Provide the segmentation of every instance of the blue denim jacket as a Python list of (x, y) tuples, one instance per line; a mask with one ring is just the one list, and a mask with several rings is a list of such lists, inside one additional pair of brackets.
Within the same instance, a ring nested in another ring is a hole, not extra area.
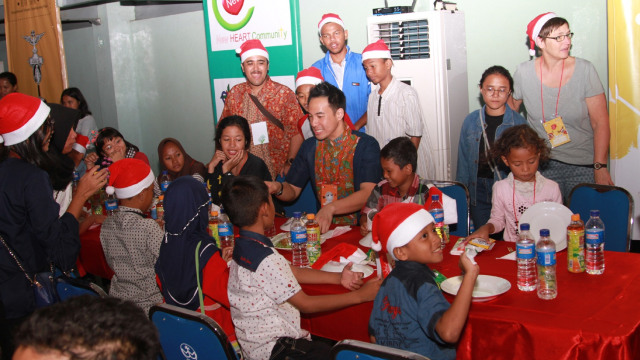
[[(346, 105), (346, 111), (354, 125), (367, 110), (368, 98), (371, 89), (370, 84), (363, 67), (362, 62), (362, 55), (351, 51), (347, 45), (347, 54), (345, 58), (345, 65), (342, 90), (347, 100)], [(331, 67), (331, 62), (330, 53), (327, 51), (324, 57), (312, 65), (320, 70), (325, 81), (337, 87), (338, 85)]]
[[(479, 150), (479, 145), (482, 140), (482, 130), (480, 116), (480, 111), (485, 111), (485, 106), (481, 110), (477, 110), (471, 113), (465, 118), (461, 131), (458, 149), (458, 160), (457, 165), (456, 180), (466, 185), (469, 191), (471, 205), (476, 205), (476, 189), (478, 168)], [(507, 105), (503, 118), (503, 122), (497, 127), (495, 136), (496, 140), (507, 128), (528, 123), (520, 114), (515, 112)], [(502, 178), (506, 177), (506, 173), (500, 170), (500, 174)], [(494, 180), (499, 180), (497, 174), (494, 174)]]

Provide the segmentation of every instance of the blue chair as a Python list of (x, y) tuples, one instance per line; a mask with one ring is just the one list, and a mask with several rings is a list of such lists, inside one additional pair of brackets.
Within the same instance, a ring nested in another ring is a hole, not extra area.
[(401, 360), (405, 359), (420, 360), (429, 360), (428, 357), (408, 351), (386, 347), (381, 345), (374, 344), (355, 340), (342, 340), (335, 345), (331, 351), (332, 360)]
[(453, 225), (450, 225), (450, 235), (453, 235), (461, 237), (465, 237), (469, 235), (469, 225), (470, 221), (469, 212), (469, 193), (467, 187), (462, 183), (455, 181), (445, 181), (435, 180), (431, 182), (444, 194), (456, 200), (458, 220), (457, 224)]
[(56, 291), (61, 302), (69, 298), (84, 295), (89, 295), (102, 298), (107, 297), (106, 292), (99, 286), (91, 282), (79, 279), (71, 278), (64, 276), (56, 277)]
[(586, 223), (590, 216), (590, 210), (600, 210), (600, 216), (605, 225), (605, 250), (624, 252), (628, 252), (630, 248), (631, 231), (633, 226), (634, 216), (634, 202), (632, 197), (628, 191), (621, 187), (602, 185), (587, 183), (583, 183), (575, 186), (571, 191), (569, 197), (569, 208), (574, 213), (580, 214), (581, 219)]
[(149, 314), (150, 318), (159, 331), (160, 341), (167, 360), (202, 359), (221, 359), (238, 360), (236, 353), (223, 330), (214, 320), (201, 313), (166, 304), (158, 304), (151, 307)]

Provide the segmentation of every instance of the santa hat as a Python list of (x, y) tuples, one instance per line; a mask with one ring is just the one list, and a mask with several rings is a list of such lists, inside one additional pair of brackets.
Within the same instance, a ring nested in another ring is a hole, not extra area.
[(40, 128), (49, 115), (50, 109), (44, 102), (35, 97), (19, 93), (11, 93), (0, 99), (0, 142), (7, 146), (17, 144), (22, 142), (29, 138), (32, 134)]
[(530, 48), (529, 53), (532, 57), (536, 55), (535, 46), (535, 42), (540, 32), (541, 28), (545, 25), (547, 21), (558, 16), (552, 12), (547, 12), (539, 15), (530, 22), (527, 26), (527, 30), (526, 32), (529, 37), (530, 43)]
[(318, 24), (318, 32), (321, 33), (321, 30), (324, 25), (328, 23), (335, 23), (339, 25), (344, 29), (345, 29), (345, 27), (344, 23), (340, 17), (339, 15), (332, 13), (328, 13), (323, 15), (319, 23)]
[(88, 137), (81, 134), (78, 134), (76, 139), (76, 143), (72, 144), (72, 148), (78, 152), (84, 154), (86, 153), (86, 149), (89, 142), (89, 138)]
[(362, 60), (363, 62), (368, 59), (391, 59), (391, 55), (390, 51), (388, 47), (382, 39), (379, 40), (366, 46), (362, 53)]
[(429, 212), (423, 206), (413, 203), (393, 203), (386, 206), (374, 216), (372, 228), (372, 248), (377, 251), (382, 255), (386, 252), (391, 255), (394, 260), (397, 260), (393, 253), (394, 248), (405, 246), (426, 226), (435, 221)]
[(367, 255), (355, 245), (346, 243), (341, 243), (327, 251), (322, 253), (322, 254), (311, 267), (320, 270), (329, 262), (333, 261), (345, 264), (350, 262), (356, 264), (363, 262), (366, 259)]
[(138, 159), (126, 158), (113, 163), (109, 168), (109, 187), (114, 188), (116, 197), (120, 199), (128, 199), (138, 194), (154, 182), (155, 177), (150, 167), (144, 162)]
[(312, 66), (310, 68), (300, 71), (297, 75), (295, 84), (296, 88), (303, 85), (316, 85), (323, 81), (324, 81), (321, 71), (317, 68)]
[(239, 49), (236, 49), (236, 53), (240, 54), (241, 62), (242, 63), (248, 58), (254, 56), (262, 56), (269, 60), (269, 55), (266, 49), (263, 45), (260, 40), (254, 39), (246, 41), (241, 45)]

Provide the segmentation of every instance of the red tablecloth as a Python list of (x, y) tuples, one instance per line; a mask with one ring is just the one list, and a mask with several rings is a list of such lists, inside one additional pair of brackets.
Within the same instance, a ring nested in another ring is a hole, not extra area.
[(83, 276), (87, 273), (95, 275), (105, 279), (111, 279), (114, 273), (107, 263), (103, 251), (100, 240), (100, 232), (101, 226), (96, 227), (88, 230), (80, 236), (81, 246), (80, 252), (76, 264), (81, 276)]
[[(513, 285), (508, 292), (489, 302), (472, 304), (466, 327), (458, 345), (457, 359), (513, 358), (527, 359), (640, 359), (640, 254), (612, 252), (605, 252), (606, 271), (603, 275), (574, 274), (567, 271), (566, 250), (557, 254), (558, 297), (553, 300), (540, 300), (535, 293), (518, 291), (516, 284), (516, 262), (511, 260), (498, 260), (497, 258), (508, 253), (508, 247), (515, 248), (514, 243), (498, 242), (492, 251), (479, 254), (476, 258), (481, 274), (498, 276), (507, 279)], [(373, 303), (369, 302), (336, 311), (317, 314), (303, 314), (302, 327), (317, 335), (336, 340), (349, 338), (368, 341), (368, 321)], [(458, 257), (449, 255), (450, 244), (448, 244), (443, 263), (431, 265), (448, 277), (459, 275)], [(302, 285), (303, 290), (310, 295), (316, 295), (345, 292), (343, 287), (336, 285)], [(349, 233), (327, 240), (322, 249), (327, 250), (341, 242), (357, 243), (361, 237), (358, 229), (354, 228)]]

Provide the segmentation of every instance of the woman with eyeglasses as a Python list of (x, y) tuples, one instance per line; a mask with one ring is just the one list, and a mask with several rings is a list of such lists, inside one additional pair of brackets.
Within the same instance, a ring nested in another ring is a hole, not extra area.
[(501, 66), (495, 65), (485, 70), (480, 80), (479, 87), (484, 105), (482, 109), (473, 111), (465, 118), (461, 130), (458, 153), (456, 180), (466, 185), (469, 191), (470, 201), (470, 215), (476, 229), (485, 224), (489, 221), (492, 205), (492, 190), (494, 182), (506, 177), (508, 170), (501, 161), (494, 159), (489, 156), (495, 140), (508, 128), (527, 123), (525, 119), (506, 105), (508, 99), (513, 87), (513, 79), (508, 70)]
[[(94, 167), (80, 180), (77, 191), (64, 214), (59, 216), (59, 206), (52, 197), (53, 189), (47, 171), (51, 160), (47, 154), (54, 130), (53, 121), (49, 114), (51, 109), (39, 99), (21, 93), (11, 93), (0, 99), (0, 238), (0, 333), (0, 343), (2, 359), (10, 359), (13, 353), (12, 336), (14, 328), (35, 309), (35, 298), (30, 279), (38, 272), (48, 271), (50, 262), (65, 271), (74, 267), (80, 247), (78, 219), (81, 215), (83, 205), (92, 194), (106, 184), (107, 172)], [(22, 265), (24, 271), (19, 267), (18, 262)]]
[(607, 164), (610, 135), (609, 120), (603, 86), (593, 65), (587, 60), (570, 56), (573, 34), (566, 19), (557, 16), (553, 13), (546, 13), (538, 16), (528, 24), (527, 30), (530, 40), (530, 56), (536, 56), (536, 47), (541, 51), (541, 56), (520, 64), (514, 74), (515, 83), (513, 96), (509, 106), (518, 111), (523, 101), (526, 109), (528, 122), (542, 137), (548, 140), (552, 147), (551, 160), (541, 171), (544, 176), (557, 182), (560, 186), (565, 203), (572, 188), (576, 185), (583, 182), (614, 185), (607, 169)]

